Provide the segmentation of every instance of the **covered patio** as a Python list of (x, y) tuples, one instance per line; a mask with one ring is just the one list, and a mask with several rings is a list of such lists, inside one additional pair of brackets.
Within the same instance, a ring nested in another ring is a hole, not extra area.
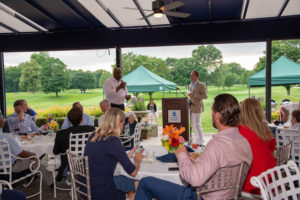
[(1, 93), (1, 109), (4, 116), (6, 111), (4, 77), (4, 63), (3, 52), (37, 51), (93, 49), (116, 48), (117, 61), (117, 67), (122, 67), (121, 54), (121, 47), (138, 47), (222, 43), (254, 42), (266, 41), (266, 50), (267, 54), (266, 65), (266, 116), (270, 121), (271, 101), (271, 40), (295, 39), (300, 37), (300, 2), (295, 0), (282, 0), (274, 2), (254, 0), (231, 0), (226, 2), (217, 0), (202, 1), (194, 0), (181, 0), (180, 3), (169, 0), (163, 1), (169, 11), (186, 13), (185, 18), (162, 14), (160, 18), (152, 16), (153, 12), (158, 12), (152, 6), (151, 1), (145, 0), (128, 0), (124, 1), (94, 0), (26, 0), (22, 1), (14, 0), (0, 0), (0, 47), (1, 83), (0, 87)]
[[(272, 40), (283, 40), (300, 38), (300, 2), (296, 0), (279, 0), (275, 2), (271, 1), (251, 0), (180, 0), (179, 2), (171, 0), (162, 0), (166, 6), (160, 11), (160, 18), (154, 18), (154, 12), (158, 12), (149, 0), (20, 0), (0, 0), (0, 75), (1, 79), (0, 90), (0, 101), (2, 114), (6, 115), (6, 104), (4, 78), (4, 52), (38, 51), (73, 50), (115, 48), (117, 67), (122, 68), (122, 48), (160, 46), (229, 43), (257, 42), (266, 41), (266, 68), (265, 73), (266, 99), (266, 117), (269, 122), (271, 118), (271, 53)], [(179, 12), (187, 14), (183, 18), (171, 12)], [(68, 192), (58, 199), (69, 197)], [(46, 197), (51, 198), (53, 193), (49, 192)]]

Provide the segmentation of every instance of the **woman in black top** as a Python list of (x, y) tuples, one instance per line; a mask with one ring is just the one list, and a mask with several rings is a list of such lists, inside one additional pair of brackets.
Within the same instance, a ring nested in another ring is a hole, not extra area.
[(150, 98), (150, 101), (147, 106), (147, 110), (150, 110), (155, 113), (157, 110), (155, 102), (154, 104), (154, 99), (152, 98)]

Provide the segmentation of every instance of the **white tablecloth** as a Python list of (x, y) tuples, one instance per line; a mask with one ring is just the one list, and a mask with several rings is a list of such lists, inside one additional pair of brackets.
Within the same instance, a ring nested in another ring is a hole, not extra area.
[(54, 141), (55, 137), (53, 136), (44, 136), (40, 135), (33, 138), (32, 141), (21, 140), (20, 138), (16, 138), (20, 136), (17, 136), (15, 137), (22, 149), (35, 153), (38, 157), (45, 153), (52, 154), (53, 154)]
[[(178, 163), (164, 163), (157, 160), (153, 160), (155, 161), (153, 163), (149, 163), (147, 162), (147, 158), (144, 158), (140, 166), (140, 168), (136, 177), (133, 177), (127, 174), (123, 168), (120, 164), (118, 164), (115, 171), (115, 175), (123, 175), (134, 179), (139, 180), (144, 177), (151, 176), (158, 178), (178, 184), (183, 185), (179, 175), (179, 171), (168, 171), (169, 167), (178, 167)], [(155, 152), (156, 156), (159, 156), (164, 155), (168, 153), (164, 147), (160, 146), (149, 146), (144, 149), (148, 152)]]

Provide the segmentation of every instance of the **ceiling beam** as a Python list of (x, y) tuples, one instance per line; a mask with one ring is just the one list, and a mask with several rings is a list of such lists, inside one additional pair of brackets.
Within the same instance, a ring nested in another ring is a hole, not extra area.
[(153, 27), (152, 26), (150, 22), (146, 16), (142, 8), (137, 0), (133, 0), (134, 3), (138, 9), (140, 13), (141, 14), (148, 25), (149, 27)]
[(185, 45), (213, 44), (222, 43), (258, 42), (269, 39), (273, 40), (294, 39), (300, 39), (300, 17), (282, 17), (280, 18), (270, 19), (266, 20), (237, 22), (190, 25), (184, 25), (171, 27), (151, 28), (122, 29), (110, 30), (105, 28), (96, 30), (76, 31), (36, 34), (20, 34), (14, 35), (12, 34), (0, 35), (0, 52), (21, 51), (39, 51), (62, 50), (100, 49), (119, 47), (137, 47), (160, 46)]
[(247, 14), (249, 3), (250, 0), (246, 0), (246, 4), (244, 9), (244, 13), (243, 14), (242, 19), (245, 19)]
[(285, 1), (280, 10), (278, 16), (278, 18), (281, 17), (281, 16), (289, 2), (289, 0), (285, 0)]
[(12, 32), (16, 34), (20, 32), (15, 29), (1, 22), (0, 21), (0, 26), (5, 27), (3, 28), (7, 29)]

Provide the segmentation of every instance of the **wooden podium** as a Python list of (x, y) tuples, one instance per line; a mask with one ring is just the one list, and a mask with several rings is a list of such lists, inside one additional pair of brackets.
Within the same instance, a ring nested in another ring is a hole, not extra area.
[(162, 111), (163, 123), (163, 127), (164, 129), (165, 125), (169, 125), (173, 124), (178, 128), (180, 128), (180, 126), (185, 127), (185, 131), (182, 135), (186, 141), (189, 141), (189, 120), (188, 107), (188, 103), (187, 98), (162, 98)]

